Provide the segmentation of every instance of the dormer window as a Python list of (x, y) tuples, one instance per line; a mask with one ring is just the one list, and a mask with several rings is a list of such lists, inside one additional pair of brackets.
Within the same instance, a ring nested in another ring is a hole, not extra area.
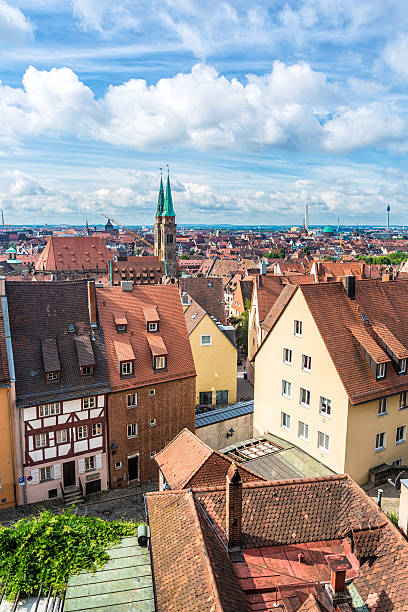
[(122, 362), (120, 365), (121, 376), (128, 376), (133, 374), (133, 361), (126, 361), (128, 362)]
[(406, 374), (407, 370), (407, 359), (405, 358), (399, 360), (399, 374)]
[(123, 377), (132, 376), (134, 373), (134, 367), (135, 355), (131, 344), (129, 339), (126, 335), (123, 339), (118, 340), (114, 340), (114, 344), (117, 357), (120, 375)]
[(56, 341), (54, 338), (49, 338), (41, 341), (42, 354), (43, 358), (44, 367), (46, 378), (47, 383), (56, 382), (60, 379), (60, 369), (61, 369)]
[(148, 331), (150, 332), (154, 332), (158, 331), (158, 323), (156, 322), (152, 322), (148, 323)]
[(158, 370), (165, 369), (166, 367), (166, 356), (156, 356), (155, 359), (154, 364), (155, 362), (155, 369)]
[(119, 324), (121, 325), (117, 325), (116, 328), (117, 333), (126, 333), (127, 331), (127, 325), (125, 324)]
[(189, 305), (190, 303), (188, 294), (185, 292), (183, 292), (182, 295), (181, 302), (182, 300), (182, 305)]
[(59, 379), (59, 372), (48, 372), (47, 375), (47, 382), (51, 382), (58, 381)]
[(386, 363), (379, 363), (381, 364), (377, 364), (376, 375), (376, 379), (379, 380), (385, 378), (386, 374)]
[(123, 313), (118, 313), (114, 315), (114, 321), (116, 328), (117, 333), (126, 333), (127, 331), (127, 319), (125, 314)]
[(87, 366), (82, 366), (81, 369), (81, 376), (92, 376), (93, 374), (93, 365), (89, 365)]

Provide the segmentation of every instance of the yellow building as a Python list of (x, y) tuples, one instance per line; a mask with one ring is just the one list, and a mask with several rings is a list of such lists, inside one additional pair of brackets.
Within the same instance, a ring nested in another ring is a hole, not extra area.
[(408, 296), (408, 281), (386, 282), (367, 280), (356, 281), (353, 277), (346, 277), (345, 282), (285, 287), (270, 314), (270, 329), (255, 357), (255, 384), (254, 435), (271, 432), (296, 445), (338, 473), (347, 472), (361, 484), (367, 482), (370, 468), (383, 464), (408, 464), (407, 426), (408, 422), (408, 311), (406, 307)]
[(235, 332), (233, 327), (220, 325), (196, 302), (189, 297), (189, 304), (184, 303), (185, 309), (185, 318), (197, 374), (196, 381), (196, 403), (200, 405), (223, 405), (235, 403), (237, 394), (237, 351), (234, 341)]

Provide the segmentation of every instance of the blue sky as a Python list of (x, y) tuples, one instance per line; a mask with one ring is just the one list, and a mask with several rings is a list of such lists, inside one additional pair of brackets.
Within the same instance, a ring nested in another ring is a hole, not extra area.
[(386, 204), (391, 204), (391, 222), (408, 225), (407, 192), (408, 119), (407, 114), (408, 55), (408, 12), (400, 0), (335, 0), (242, 1), (177, 0), (0, 0), (0, 200), (8, 222), (24, 223), (100, 223), (100, 210), (129, 225), (153, 222), (160, 166), (170, 165), (178, 223), (301, 224), (305, 202), (309, 204), (311, 223), (322, 223), (384, 223)]

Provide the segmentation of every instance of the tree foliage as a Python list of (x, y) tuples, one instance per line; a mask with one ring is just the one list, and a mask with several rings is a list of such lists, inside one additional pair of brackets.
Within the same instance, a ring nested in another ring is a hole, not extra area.
[(19, 592), (21, 596), (36, 595), (41, 587), (44, 594), (51, 588), (53, 594), (62, 594), (65, 590), (69, 576), (83, 570), (92, 571), (102, 566), (109, 558), (106, 547), (119, 542), (123, 537), (137, 534), (137, 524), (118, 521), (106, 521), (93, 517), (79, 516), (70, 509), (54, 516), (50, 511), (44, 511), (36, 518), (24, 518), (8, 528), (0, 526), (0, 583), (7, 583), (5, 594), (7, 598), (13, 600)]
[(245, 303), (245, 310), (237, 317), (231, 317), (231, 323), (235, 326), (236, 334), (236, 340), (238, 348), (246, 355), (248, 354), (248, 328), (249, 318), (250, 300), (246, 298)]
[(381, 264), (385, 265), (398, 264), (408, 259), (408, 253), (397, 251), (389, 254), (385, 256), (376, 256), (358, 255), (356, 259), (364, 261), (368, 264)]

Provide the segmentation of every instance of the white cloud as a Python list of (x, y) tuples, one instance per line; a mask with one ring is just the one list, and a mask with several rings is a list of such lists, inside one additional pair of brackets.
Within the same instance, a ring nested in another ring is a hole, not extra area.
[(12, 6), (4, 0), (0, 0), (0, 46), (12, 45), (17, 44), (31, 37), (33, 33), (32, 23), (23, 15), (19, 8)]
[(138, 3), (131, 0), (114, 1), (110, 0), (72, 0), (73, 10), (74, 14), (79, 20), (81, 25), (84, 30), (94, 30), (105, 35), (111, 35), (118, 30), (124, 31), (137, 30), (139, 26), (139, 21), (135, 16), (138, 12)]
[(393, 40), (389, 42), (384, 51), (383, 56), (384, 61), (400, 76), (408, 80), (408, 34), (406, 33), (401, 33)]

